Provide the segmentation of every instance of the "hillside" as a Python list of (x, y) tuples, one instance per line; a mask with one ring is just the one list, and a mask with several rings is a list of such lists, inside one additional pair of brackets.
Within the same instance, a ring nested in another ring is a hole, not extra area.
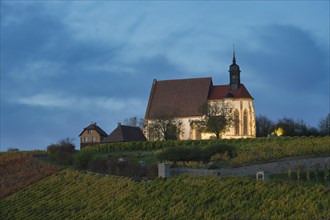
[(30, 152), (12, 152), (0, 153), (0, 188), (1, 186), (0, 194), (0, 198), (15, 192), (22, 188), (27, 186), (37, 181), (55, 173), (58, 172), (59, 169), (44, 162), (37, 158), (45, 156), (45, 152), (32, 151)]
[(277, 161), (292, 158), (300, 158), (321, 157), (330, 156), (330, 135), (323, 137), (291, 137), (269, 138), (241, 139), (200, 140), (176, 141), (133, 142), (123, 142), (97, 145), (92, 147), (85, 147), (82, 151), (95, 153), (116, 155), (137, 161), (142, 160), (148, 162), (165, 161), (170, 162), (175, 162), (177, 166), (196, 168), (208, 168), (213, 169), (225, 167), (236, 167)]
[(330, 188), (323, 185), (313, 184), (300, 184), (288, 182), (272, 181), (267, 183), (259, 182), (249, 178), (230, 178), (202, 177), (196, 178), (183, 175), (166, 180), (158, 178), (151, 181), (135, 182), (127, 178), (110, 176), (106, 176), (72, 170), (61, 171), (1, 200), (0, 205), (0, 219), (140, 219), (258, 219), (330, 219), (329, 209), (330, 205)]

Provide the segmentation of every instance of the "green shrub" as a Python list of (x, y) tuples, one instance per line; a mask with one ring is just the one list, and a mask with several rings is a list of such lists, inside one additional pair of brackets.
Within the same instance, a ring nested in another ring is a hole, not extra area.
[(208, 146), (203, 150), (203, 154), (204, 160), (210, 160), (211, 157), (216, 154), (224, 154), (226, 151), (230, 158), (234, 156), (235, 154), (235, 147), (229, 146), (231, 145), (217, 144), (213, 144)]
[(199, 148), (197, 147), (188, 147), (179, 146), (175, 147), (172, 147), (164, 149), (164, 150), (157, 154), (157, 156), (158, 160), (163, 161), (195, 161), (199, 159), (201, 152)]
[(76, 152), (73, 157), (73, 161), (76, 168), (77, 167), (79, 169), (87, 169), (88, 167), (89, 162), (90, 162), (93, 156), (92, 152), (86, 151), (78, 151), (80, 152)]
[(230, 157), (234, 155), (234, 152), (235, 148), (227, 145), (211, 145), (206, 147), (191, 146), (187, 147), (188, 146), (179, 146), (167, 148), (157, 154), (157, 158), (161, 161), (175, 161), (173, 162), (180, 161), (203, 161), (205, 162), (210, 160), (212, 156), (218, 153), (223, 155), (226, 151), (229, 156)]
[(47, 146), (47, 151), (49, 154), (50, 159), (60, 164), (65, 165), (71, 165), (73, 161), (73, 155), (75, 151), (75, 146), (73, 143), (72, 139), (68, 138), (64, 138), (66, 139), (62, 139), (56, 144), (51, 144)]
[(218, 161), (228, 161), (230, 158), (227, 151), (226, 152), (222, 154), (218, 153), (214, 154), (216, 155), (211, 156), (210, 160), (211, 162)]

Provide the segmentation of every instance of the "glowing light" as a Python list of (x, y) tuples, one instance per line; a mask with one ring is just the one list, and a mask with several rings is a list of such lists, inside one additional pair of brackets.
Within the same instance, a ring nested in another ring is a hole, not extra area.
[(276, 129), (271, 133), (277, 135), (277, 136), (281, 136), (285, 133), (284, 132), (283, 128), (280, 127)]

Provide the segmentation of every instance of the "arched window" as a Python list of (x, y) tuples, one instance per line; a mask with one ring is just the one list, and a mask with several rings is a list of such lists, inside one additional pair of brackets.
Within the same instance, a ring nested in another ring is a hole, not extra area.
[(243, 117), (243, 134), (246, 135), (248, 134), (248, 119), (247, 110), (244, 110)]
[(240, 134), (239, 123), (239, 113), (237, 109), (236, 109), (234, 113), (234, 121), (235, 135), (239, 135)]

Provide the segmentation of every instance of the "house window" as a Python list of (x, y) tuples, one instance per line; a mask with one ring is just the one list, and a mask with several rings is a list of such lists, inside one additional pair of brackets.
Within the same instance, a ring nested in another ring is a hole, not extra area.
[(92, 138), (92, 142), (96, 142), (96, 137), (93, 136)]
[(246, 135), (248, 134), (248, 123), (247, 110), (244, 110), (243, 117), (243, 134)]
[(88, 134), (92, 134), (93, 132), (93, 130), (88, 130)]
[(239, 135), (240, 132), (238, 131), (240, 130), (239, 127), (239, 113), (237, 109), (236, 109), (234, 113), (234, 123), (235, 131), (235, 135)]
[(88, 142), (89, 140), (89, 138), (88, 137), (84, 137), (84, 142)]

